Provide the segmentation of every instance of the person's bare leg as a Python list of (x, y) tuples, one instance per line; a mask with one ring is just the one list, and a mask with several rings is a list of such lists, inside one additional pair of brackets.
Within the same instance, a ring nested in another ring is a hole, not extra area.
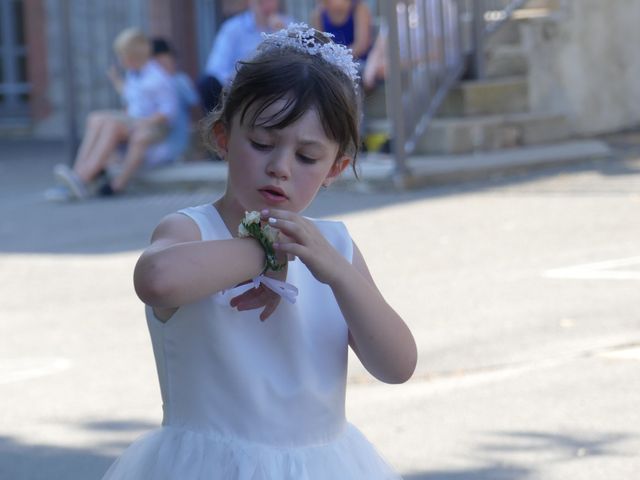
[(81, 180), (86, 184), (92, 181), (98, 174), (103, 169), (107, 166), (112, 154), (120, 143), (126, 141), (129, 135), (128, 127), (125, 123), (115, 119), (105, 119), (100, 130), (94, 147), (86, 157), (79, 158), (73, 169)]
[(136, 131), (131, 137), (123, 163), (123, 167), (119, 174), (112, 180), (110, 184), (114, 192), (120, 192), (124, 190), (135, 173), (142, 165), (144, 161), (146, 151), (152, 142), (152, 135), (148, 129)]
[(108, 118), (108, 112), (102, 111), (97, 111), (89, 114), (87, 119), (85, 133), (75, 159), (74, 166), (78, 163), (82, 164), (86, 163), (86, 159), (90, 156), (93, 149), (94, 149), (100, 134), (103, 125)]

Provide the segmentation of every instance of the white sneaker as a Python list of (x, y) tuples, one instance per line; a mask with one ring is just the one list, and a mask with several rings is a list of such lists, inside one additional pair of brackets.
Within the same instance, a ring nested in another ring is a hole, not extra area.
[(66, 165), (62, 164), (57, 164), (54, 169), (54, 176), (62, 185), (66, 186), (75, 198), (81, 200), (86, 198), (90, 195), (87, 187), (77, 174)]
[(75, 199), (75, 197), (68, 187), (62, 185), (57, 186), (49, 188), (44, 192), (44, 196), (45, 200), (52, 202), (66, 202)]

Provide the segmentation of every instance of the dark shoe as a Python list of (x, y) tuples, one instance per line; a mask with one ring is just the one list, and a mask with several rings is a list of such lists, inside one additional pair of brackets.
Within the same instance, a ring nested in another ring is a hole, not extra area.
[(97, 191), (98, 196), (105, 197), (111, 197), (116, 195), (120, 192), (115, 191), (111, 186), (109, 183), (104, 183)]

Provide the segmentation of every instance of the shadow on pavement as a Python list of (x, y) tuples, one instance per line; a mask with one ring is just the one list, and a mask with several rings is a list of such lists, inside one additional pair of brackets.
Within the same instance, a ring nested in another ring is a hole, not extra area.
[(99, 480), (116, 457), (99, 453), (90, 449), (57, 447), (48, 445), (23, 444), (9, 437), (0, 436), (0, 478), (10, 480)]
[(486, 453), (506, 455), (523, 452), (530, 453), (535, 452), (544, 454), (546, 463), (581, 460), (579, 458), (599, 456), (625, 456), (625, 454), (616, 450), (617, 445), (634, 438), (634, 435), (623, 433), (608, 433), (566, 434), (528, 431), (496, 432), (490, 434), (491, 439), (479, 447), (479, 450)]
[[(492, 432), (487, 435), (489, 440), (476, 446), (474, 450), (469, 452), (469, 457), (476, 458), (481, 466), (464, 469), (441, 470), (426, 472), (419, 472), (403, 475), (403, 480), (524, 480), (534, 477), (535, 470), (530, 466), (535, 465), (547, 465), (564, 462), (578, 462), (583, 459), (590, 459), (596, 456), (633, 456), (629, 453), (624, 453), (616, 449), (618, 445), (635, 437), (629, 434), (619, 433), (563, 434), (529, 431), (515, 431), (513, 432)], [(519, 462), (510, 458), (512, 454), (526, 455), (528, 460)]]
[(531, 470), (501, 465), (491, 466), (458, 470), (436, 471), (425, 473), (418, 473), (403, 475), (403, 480), (524, 480), (531, 477)]
[[(136, 420), (126, 421), (104, 420), (106, 421), (88, 422), (79, 425), (83, 429), (109, 435), (110, 439), (98, 442), (93, 448), (76, 448), (39, 444), (29, 444), (9, 436), (0, 436), (0, 478), (10, 480), (99, 480), (119, 454), (131, 444), (131, 435), (135, 434), (134, 438), (157, 427), (156, 424)], [(128, 433), (127, 439), (114, 439), (113, 432)]]

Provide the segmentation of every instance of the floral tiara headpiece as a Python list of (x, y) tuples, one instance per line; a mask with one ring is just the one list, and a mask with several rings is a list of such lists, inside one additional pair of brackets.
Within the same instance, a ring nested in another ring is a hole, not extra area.
[[(287, 47), (305, 53), (312, 55), (318, 55), (327, 62), (336, 67), (347, 75), (356, 87), (359, 78), (357, 65), (353, 58), (352, 51), (343, 45), (334, 42), (330, 40), (334, 35), (327, 32), (320, 32), (304, 23), (290, 23), (287, 27), (271, 34), (263, 33), (263, 41), (258, 48), (259, 51), (266, 51), (276, 47)], [(331, 41), (324, 43), (317, 38), (318, 33)]]

